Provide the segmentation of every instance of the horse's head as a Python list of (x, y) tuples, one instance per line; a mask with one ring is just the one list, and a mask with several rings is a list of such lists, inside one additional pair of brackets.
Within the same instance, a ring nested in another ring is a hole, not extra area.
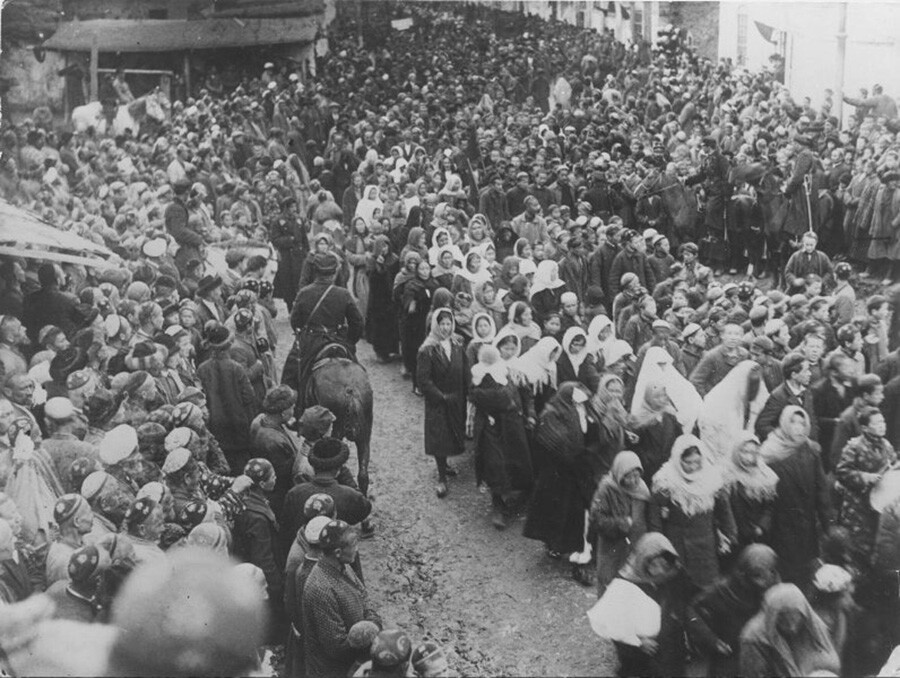
[(161, 122), (165, 121), (167, 114), (162, 100), (163, 98), (160, 92), (158, 90), (149, 94), (145, 97), (146, 103), (146, 115), (156, 121)]

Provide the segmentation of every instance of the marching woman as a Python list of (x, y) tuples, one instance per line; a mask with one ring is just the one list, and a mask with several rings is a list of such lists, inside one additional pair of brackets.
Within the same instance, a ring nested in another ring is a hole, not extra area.
[(583, 584), (590, 584), (592, 577), (583, 571), (588, 559), (581, 558), (584, 550), (586, 513), (590, 506), (596, 484), (588, 449), (589, 430), (592, 425), (596, 427), (596, 418), (589, 407), (589, 394), (583, 386), (575, 382), (566, 382), (561, 385), (542, 413), (536, 433), (536, 455), (539, 459), (540, 473), (532, 499), (523, 533), (525, 537), (545, 542), (549, 556), (555, 559), (569, 553), (573, 576)]
[(399, 340), (398, 333), (397, 313), (392, 294), (392, 284), (398, 272), (399, 264), (397, 257), (391, 250), (389, 237), (383, 235), (375, 236), (372, 255), (367, 264), (369, 284), (369, 302), (366, 319), (367, 334), (378, 359), (383, 362), (387, 362), (392, 354), (396, 354)]
[(429, 263), (410, 253), (407, 258), (408, 263), (415, 262), (415, 274), (404, 285), (401, 295), (400, 319), (401, 337), (404, 365), (412, 377), (414, 393), (420, 394), (420, 388), (417, 377), (416, 363), (419, 349), (425, 339), (427, 330), (426, 319), (431, 309), (433, 295), (436, 290), (436, 284), (431, 277), (431, 267)]
[(827, 532), (829, 525), (829, 489), (822, 464), (819, 445), (809, 439), (810, 425), (809, 415), (801, 407), (788, 405), (781, 413), (778, 427), (771, 432), (760, 448), (760, 455), (778, 477), (769, 544), (778, 552), (782, 578), (786, 581), (805, 584), (809, 575), (809, 565), (819, 554), (819, 534)]
[(563, 350), (557, 361), (557, 370), (559, 382), (572, 381), (577, 381), (587, 388), (591, 394), (596, 392), (599, 381), (599, 375), (596, 369), (594, 359), (590, 354), (587, 348), (588, 339), (584, 330), (579, 327), (570, 327), (563, 336), (562, 345)]
[(430, 334), (422, 344), (417, 357), (417, 382), (425, 398), (425, 453), (435, 458), (438, 471), (437, 497), (442, 498), (448, 493), (447, 482), (448, 476), (456, 476), (456, 471), (446, 463), (448, 458), (464, 453), (466, 405), (466, 383), (468, 376), (465, 354), (462, 344), (454, 335), (454, 322), (452, 309), (440, 308), (435, 311), (432, 317)]
[(713, 583), (719, 575), (718, 555), (729, 553), (736, 538), (736, 528), (728, 499), (723, 490), (723, 480), (719, 469), (710, 462), (703, 443), (693, 435), (683, 435), (674, 442), (669, 459), (653, 477), (650, 525), (652, 530), (661, 532), (669, 538), (681, 557), (687, 574), (695, 585), (702, 588)]
[(490, 488), (492, 499), (492, 523), (499, 530), (505, 529), (508, 515), (517, 496), (531, 489), (533, 478), (531, 458), (526, 430), (528, 413), (527, 402), (523, 397), (528, 391), (515, 386), (509, 378), (507, 365), (502, 360), (496, 348), (487, 344), (480, 349), (478, 361), (472, 369), (472, 389), (470, 395), (475, 407), (475, 423), (474, 428), (476, 480), (479, 484), (483, 482)]
[(558, 311), (560, 307), (562, 294), (567, 291), (565, 283), (559, 276), (559, 267), (556, 261), (550, 260), (544, 260), (537, 267), (530, 293), (530, 303), (534, 311), (535, 317), (539, 324), (547, 314)]
[(760, 456), (760, 442), (751, 431), (744, 431), (741, 438), (734, 446), (731, 455), (730, 462), (725, 466), (724, 479), (737, 529), (737, 545), (731, 552), (735, 555), (741, 552), (744, 547), (756, 543), (767, 543), (773, 515), (778, 477)]
[(526, 352), (536, 344), (541, 338), (541, 331), (539, 326), (533, 320), (533, 316), (531, 308), (525, 302), (515, 302), (509, 307), (508, 314), (508, 321), (506, 327), (510, 328), (519, 338), (522, 353)]
[(647, 516), (650, 494), (648, 487), (642, 478), (642, 465), (637, 455), (630, 451), (622, 451), (614, 458), (610, 473), (603, 477), (593, 498), (590, 515), (592, 530), (597, 533), (596, 546), (598, 596), (602, 596), (607, 586), (625, 562), (631, 551), (631, 546), (647, 532)]
[(534, 409), (538, 415), (542, 412), (545, 405), (555, 393), (559, 382), (557, 360), (562, 351), (559, 341), (551, 337), (544, 337), (527, 352), (514, 361), (513, 368), (515, 372), (514, 377), (524, 382), (531, 390), (534, 400)]

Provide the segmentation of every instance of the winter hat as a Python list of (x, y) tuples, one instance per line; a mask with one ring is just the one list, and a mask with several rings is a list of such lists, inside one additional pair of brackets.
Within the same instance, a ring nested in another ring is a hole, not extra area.
[(298, 422), (298, 431), (304, 438), (311, 439), (319, 438), (324, 435), (328, 428), (336, 419), (335, 415), (328, 409), (320, 405), (315, 405), (304, 410)]
[(90, 510), (85, 498), (79, 494), (72, 493), (61, 496), (54, 505), (53, 514), (55, 523), (60, 526), (70, 520), (77, 514), (79, 510), (85, 509)]
[(425, 641), (415, 648), (411, 656), (410, 661), (417, 675), (442, 675), (448, 672), (448, 664), (445, 653), (442, 648), (432, 641)]
[(280, 385), (273, 388), (267, 392), (263, 401), (262, 408), (263, 412), (270, 414), (278, 414), (292, 407), (296, 404), (297, 394), (293, 389), (285, 385)]
[(89, 544), (76, 549), (70, 556), (67, 568), (68, 575), (71, 581), (78, 583), (86, 582), (92, 577), (108, 568), (110, 564), (110, 558), (105, 549), (99, 548), (93, 544)]
[(115, 478), (103, 470), (93, 472), (86, 477), (82, 483), (81, 488), (81, 494), (86, 500), (90, 501), (99, 495), (108, 482), (116, 482)]
[(244, 469), (244, 474), (251, 479), (254, 483), (259, 484), (265, 481), (275, 475), (274, 467), (267, 459), (261, 458), (254, 458), (247, 463)]
[(125, 515), (125, 524), (130, 528), (143, 524), (149, 517), (158, 504), (156, 501), (148, 497), (142, 497), (134, 500)]
[(186, 545), (205, 549), (228, 556), (228, 536), (226, 530), (221, 526), (215, 523), (200, 522), (192, 528), (186, 539)]
[(142, 371), (150, 371), (163, 368), (168, 355), (168, 351), (164, 346), (148, 341), (143, 341), (135, 344), (124, 360), (126, 368), (133, 372)]
[(64, 421), (72, 418), (75, 414), (75, 409), (72, 403), (68, 398), (60, 397), (54, 397), (46, 401), (44, 408), (45, 418), (52, 421)]
[(349, 447), (341, 441), (332, 437), (327, 437), (319, 440), (314, 444), (309, 454), (308, 459), (310, 464), (314, 469), (319, 470), (331, 471), (339, 469), (349, 459)]
[(311, 518), (303, 529), (303, 534), (308, 543), (312, 545), (317, 545), (320, 543), (321, 533), (325, 526), (331, 522), (332, 518), (323, 515)]
[(192, 440), (192, 436), (195, 435), (192, 430), (186, 427), (177, 427), (167, 434), (164, 441), (165, 448), (168, 453), (178, 448), (188, 448)]
[(398, 629), (382, 630), (376, 637), (372, 643), (370, 651), (373, 663), (373, 667), (390, 668), (398, 666), (406, 662), (409, 658), (412, 650), (411, 641), (406, 633)]
[(336, 505), (333, 497), (324, 493), (317, 493), (310, 496), (304, 504), (303, 511), (304, 518), (307, 520), (320, 516), (328, 516), (334, 518), (336, 511)]
[(206, 518), (208, 510), (208, 506), (206, 501), (195, 501), (188, 502), (178, 513), (178, 522), (182, 525), (190, 529), (204, 522)]
[(370, 648), (375, 638), (381, 629), (373, 622), (368, 620), (361, 620), (351, 626), (348, 635), (348, 643), (351, 648), (359, 650)]
[(191, 452), (185, 448), (181, 447), (172, 450), (166, 457), (165, 461), (161, 470), (164, 475), (170, 475), (183, 469), (191, 459)]
[(121, 424), (105, 434), (99, 445), (99, 456), (104, 465), (109, 466), (119, 463), (133, 454), (138, 449), (138, 438), (136, 430), (132, 426), (125, 424)]

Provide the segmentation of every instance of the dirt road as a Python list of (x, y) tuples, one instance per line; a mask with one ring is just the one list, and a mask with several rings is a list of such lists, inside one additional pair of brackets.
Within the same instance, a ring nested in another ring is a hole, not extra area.
[[(433, 461), (423, 453), (423, 401), (411, 393), (411, 383), (401, 378), (399, 364), (378, 365), (368, 344), (360, 343), (359, 354), (370, 375), (375, 395), (375, 410), (371, 470), (376, 536), (362, 545), (363, 566), (369, 591), (387, 624), (407, 630), (414, 642), (430, 636), (449, 649), (452, 668), (466, 675), (611, 675), (616, 665), (614, 648), (596, 637), (589, 628), (585, 613), (595, 600), (595, 591), (578, 585), (568, 575), (567, 565), (548, 559), (540, 543), (521, 537), (523, 519), (512, 522), (506, 531), (498, 532), (489, 522), (490, 496), (479, 492), (475, 485), (471, 451), (453, 461), (460, 475), (450, 481), (450, 494), (442, 501), (435, 496), (436, 473)], [(290, 337), (283, 307), (278, 319), (280, 355), (286, 354)]]

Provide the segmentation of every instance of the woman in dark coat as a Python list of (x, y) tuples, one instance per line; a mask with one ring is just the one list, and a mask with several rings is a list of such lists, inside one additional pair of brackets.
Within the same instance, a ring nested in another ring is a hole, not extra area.
[(740, 634), (746, 623), (759, 611), (764, 593), (780, 581), (777, 566), (777, 556), (770, 547), (760, 544), (752, 544), (741, 551), (732, 574), (709, 587), (697, 596), (687, 608), (687, 630), (694, 647), (708, 659), (707, 676), (736, 677), (739, 671)]
[(556, 261), (550, 260), (543, 260), (538, 265), (530, 292), (530, 304), (534, 312), (535, 319), (540, 326), (547, 314), (559, 311), (561, 303), (561, 295), (569, 290), (559, 276), (559, 267)]
[(427, 261), (413, 253), (408, 255), (406, 260), (409, 265), (415, 265), (415, 273), (399, 288), (395, 283), (394, 298), (399, 301), (400, 331), (404, 367), (413, 380), (413, 391), (418, 392), (416, 361), (419, 349), (427, 334), (426, 319), (431, 307), (431, 299), (435, 289), (435, 283), (430, 276), (431, 268)]
[(639, 440), (633, 447), (642, 462), (644, 470), (644, 479), (649, 482), (669, 457), (674, 441), (683, 433), (683, 429), (672, 410), (672, 404), (664, 384), (659, 382), (649, 382), (640, 394), (636, 392), (634, 402), (639, 404), (633, 408), (634, 413), (631, 417), (631, 429)]
[(535, 437), (536, 455), (540, 457), (540, 473), (530, 505), (523, 533), (525, 537), (545, 542), (550, 557), (557, 558), (563, 554), (580, 553), (584, 547), (585, 514), (590, 505), (596, 484), (587, 449), (587, 438), (590, 424), (597, 425), (596, 418), (588, 407), (589, 395), (584, 387), (576, 382), (565, 382), (542, 412)]
[(787, 405), (781, 414), (778, 427), (771, 432), (761, 447), (761, 456), (778, 477), (771, 530), (770, 544), (779, 555), (782, 578), (786, 581), (805, 585), (809, 575), (809, 565), (819, 554), (819, 534), (826, 532), (829, 526), (829, 487), (825, 477), (819, 445), (809, 439), (810, 424), (808, 414), (800, 407)]
[(650, 528), (667, 536), (681, 556), (687, 575), (696, 586), (703, 587), (712, 584), (719, 575), (718, 555), (727, 553), (736, 538), (736, 529), (728, 500), (723, 490), (723, 481), (719, 469), (708, 461), (704, 444), (693, 435), (681, 435), (673, 445), (669, 459), (654, 476), (650, 512)]
[(577, 381), (587, 388), (591, 394), (596, 392), (599, 381), (599, 375), (596, 368), (594, 356), (589, 354), (587, 347), (587, 334), (581, 327), (570, 327), (565, 333), (561, 343), (562, 351), (557, 361), (557, 382)]
[(463, 345), (454, 335), (455, 326), (452, 309), (442, 308), (435, 311), (430, 323), (431, 331), (419, 350), (417, 360), (417, 380), (425, 399), (424, 437), (426, 454), (435, 458), (438, 471), (437, 497), (442, 498), (447, 494), (447, 477), (456, 473), (447, 463), (447, 458), (464, 453), (466, 406), (466, 385), (468, 372)]
[(287, 197), (282, 203), (283, 212), (281, 216), (273, 221), (270, 227), (270, 238), (279, 255), (279, 262), (274, 281), (274, 298), (284, 299), (289, 313), (299, 288), (299, 283), (305, 259), (309, 251), (309, 242), (306, 228), (296, 213), (296, 199)]
[(747, 546), (754, 543), (767, 543), (771, 526), (778, 479), (777, 475), (760, 457), (760, 442), (751, 431), (744, 431), (732, 452), (730, 463), (726, 465), (724, 473), (725, 484), (737, 528), (737, 544), (732, 554), (739, 553)]
[(488, 484), (492, 497), (492, 523), (498, 529), (505, 529), (507, 517), (516, 494), (529, 491), (533, 483), (533, 472), (526, 427), (527, 404), (522, 399), (528, 390), (519, 388), (509, 379), (507, 366), (494, 346), (486, 345), (481, 348), (478, 361), (472, 369), (472, 386), (470, 397), (475, 406), (474, 433), (476, 482)]
[(399, 269), (399, 262), (395, 254), (391, 251), (389, 238), (381, 234), (374, 239), (372, 256), (368, 262), (369, 294), (366, 322), (367, 334), (378, 359), (385, 362), (397, 351), (399, 339), (398, 333), (397, 312), (393, 299), (392, 286)]
[(615, 457), (609, 474), (603, 477), (593, 497), (590, 514), (592, 533), (596, 533), (596, 549), (598, 597), (602, 595), (608, 585), (624, 565), (634, 543), (647, 532), (647, 514), (650, 495), (649, 489), (641, 477), (642, 467), (638, 456), (630, 451), (622, 451)]

